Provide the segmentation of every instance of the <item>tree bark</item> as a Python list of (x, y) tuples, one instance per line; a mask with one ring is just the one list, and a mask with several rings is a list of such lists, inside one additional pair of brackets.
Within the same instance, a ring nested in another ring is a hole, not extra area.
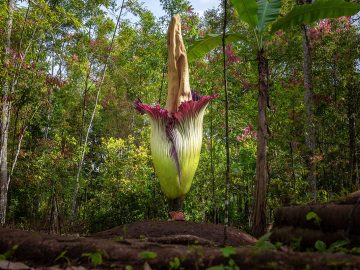
[(8, 0), (8, 13), (5, 44), (4, 49), (4, 60), (3, 62), (5, 66), (5, 77), (4, 84), (2, 90), (2, 98), (1, 133), (1, 138), (0, 161), (0, 221), (1, 225), (4, 225), (6, 220), (7, 199), (8, 195), (8, 166), (7, 162), (8, 146), (8, 140), (10, 124), (11, 110), (11, 99), (9, 95), (10, 78), (10, 74), (7, 72), (9, 64), (10, 57), (11, 41), (11, 37), (13, 22), (13, 14), (14, 10), (15, 0)]
[(257, 151), (256, 174), (256, 182), (255, 201), (253, 215), (252, 231), (254, 235), (258, 237), (265, 233), (266, 229), (266, 197), (268, 177), (267, 162), (266, 151), (267, 153), (267, 144), (268, 130), (266, 108), (267, 110), (268, 100), (268, 61), (262, 48), (258, 53), (258, 85), (259, 89), (258, 106), (258, 116), (257, 139)]
[(226, 163), (225, 182), (226, 186), (225, 191), (225, 212), (224, 225), (225, 223), (224, 230), (224, 240), (223, 244), (226, 245), (228, 240), (228, 235), (229, 217), (229, 196), (231, 180), (230, 175), (230, 157), (229, 134), (229, 105), (228, 88), (227, 79), (226, 56), (226, 39), (227, 20), (228, 6), (228, 0), (223, 0), (224, 15), (222, 41), (223, 66), (223, 81), (225, 100), (225, 139), (226, 159)]
[(214, 150), (213, 143), (213, 136), (214, 132), (213, 125), (213, 106), (214, 105), (210, 104), (210, 150), (209, 148), (210, 154), (210, 171), (212, 187), (212, 195), (213, 215), (213, 223), (216, 224), (217, 224), (216, 213), (217, 206), (217, 202), (215, 192), (215, 179), (214, 160), (214, 155), (213, 148)]
[[(306, 116), (305, 127), (306, 160), (307, 165), (308, 169), (308, 173), (307, 177), (309, 185), (309, 191), (311, 195), (313, 201), (316, 202), (317, 198), (316, 168), (316, 164), (314, 160), (316, 145), (315, 124), (314, 107), (314, 97), (312, 75), (312, 60), (310, 43), (309, 41), (308, 28), (307, 24), (302, 26), (303, 34), (303, 50), (304, 56), (303, 60), (304, 78), (304, 103)], [(311, 0), (302, 0), (301, 4), (311, 3)]]
[(355, 92), (356, 87), (352, 84), (350, 83), (348, 86), (348, 121), (349, 143), (349, 151), (350, 157), (349, 155), (350, 171), (350, 187), (359, 185), (358, 165), (357, 156), (356, 133), (356, 101)]

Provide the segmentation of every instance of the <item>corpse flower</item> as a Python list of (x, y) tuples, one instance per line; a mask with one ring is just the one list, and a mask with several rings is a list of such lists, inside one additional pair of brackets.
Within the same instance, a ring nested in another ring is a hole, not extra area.
[(135, 106), (138, 111), (149, 116), (151, 125), (151, 154), (156, 173), (158, 177), (162, 191), (171, 200), (182, 200), (185, 194), (189, 191), (199, 160), (202, 141), (202, 125), (205, 111), (207, 104), (217, 96), (200, 96), (190, 90), (188, 65), (185, 47), (182, 39), (180, 17), (177, 15), (172, 18), (168, 31), (168, 93), (166, 106), (163, 110), (159, 105), (153, 106), (143, 104), (138, 98), (135, 102)]

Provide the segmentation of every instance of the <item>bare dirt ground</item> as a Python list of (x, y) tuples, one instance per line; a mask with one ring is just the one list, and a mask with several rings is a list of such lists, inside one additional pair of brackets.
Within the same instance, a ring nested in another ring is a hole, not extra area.
[(277, 251), (261, 250), (251, 247), (257, 239), (235, 228), (228, 228), (228, 240), (226, 244), (236, 248), (236, 253), (227, 258), (222, 251), (224, 226), (219, 225), (181, 221), (141, 221), (111, 229), (106, 231), (83, 237), (77, 236), (62, 236), (10, 229), (4, 228), (0, 229), (0, 254), (8, 253), (7, 260), (0, 261), (0, 269), (79, 269), (186, 269), (205, 269), (211, 266), (223, 265), (224, 269), (265, 269), (360, 269), (360, 256), (341, 254), (313, 253), (304, 253), (294, 252), (286, 248)]

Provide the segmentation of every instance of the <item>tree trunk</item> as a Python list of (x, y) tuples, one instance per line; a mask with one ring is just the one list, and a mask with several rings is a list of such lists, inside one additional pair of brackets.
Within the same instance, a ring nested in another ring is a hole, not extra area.
[(59, 234), (60, 232), (59, 212), (58, 206), (57, 197), (55, 192), (53, 192), (53, 193), (50, 200), (51, 200), (50, 205), (49, 227), (49, 233)]
[(359, 183), (358, 167), (357, 158), (356, 153), (357, 155), (356, 134), (356, 100), (355, 91), (356, 88), (351, 82), (348, 86), (348, 121), (349, 143), (349, 150), (350, 158), (349, 156), (350, 170), (350, 175), (351, 179), (350, 183), (350, 187), (357, 186)]
[(228, 90), (227, 79), (226, 56), (226, 46), (225, 48), (226, 42), (225, 43), (226, 36), (227, 22), (228, 4), (228, 0), (223, 1), (224, 16), (223, 27), (222, 42), (223, 64), (223, 81), (225, 100), (225, 138), (226, 160), (226, 166), (225, 179), (226, 183), (225, 194), (224, 202), (225, 202), (224, 235), (223, 244), (226, 245), (228, 240), (227, 229), (229, 225), (229, 195), (231, 179), (230, 178), (230, 157), (229, 134), (229, 105)]
[(217, 203), (215, 191), (215, 176), (214, 163), (213, 138), (214, 134), (213, 130), (213, 106), (214, 105), (210, 104), (210, 166), (212, 189), (212, 195), (213, 215), (213, 223), (216, 224), (217, 222), (216, 215)]
[(268, 131), (266, 111), (268, 103), (268, 61), (265, 56), (264, 50), (263, 49), (258, 52), (258, 82), (259, 86), (258, 109), (257, 145), (256, 179), (255, 203), (254, 205), (253, 218), (252, 231), (254, 235), (258, 237), (265, 233), (266, 229), (266, 197), (268, 177), (266, 151), (267, 153), (267, 137)]
[(1, 225), (4, 225), (6, 220), (6, 216), (8, 185), (8, 172), (7, 165), (8, 140), (10, 124), (11, 108), (11, 99), (9, 95), (10, 77), (7, 71), (9, 63), (10, 56), (11, 42), (11, 35), (13, 23), (13, 15), (15, 0), (8, 0), (8, 13), (6, 33), (6, 37), (4, 49), (4, 60), (5, 70), (6, 74), (2, 91), (2, 104), (1, 127), (1, 138), (0, 161), (0, 221)]
[[(309, 185), (309, 191), (311, 195), (314, 202), (316, 202), (317, 196), (316, 169), (316, 164), (314, 160), (315, 153), (316, 147), (315, 126), (314, 107), (314, 97), (312, 77), (312, 61), (310, 43), (309, 44), (308, 26), (303, 24), (303, 49), (304, 57), (303, 61), (304, 77), (304, 103), (306, 115), (305, 128), (306, 157), (306, 161), (308, 169), (308, 173), (307, 177)], [(309, 3), (313, 2), (310, 0), (302, 0), (301, 4)]]

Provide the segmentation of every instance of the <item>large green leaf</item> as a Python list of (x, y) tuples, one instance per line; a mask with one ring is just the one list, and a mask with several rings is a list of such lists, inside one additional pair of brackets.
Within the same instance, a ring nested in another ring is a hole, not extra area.
[[(209, 34), (203, 38), (196, 40), (189, 48), (187, 52), (189, 62), (203, 57), (213, 49), (222, 45), (222, 34)], [(237, 33), (228, 33), (225, 37), (225, 43), (227, 44), (232, 42), (241, 40), (245, 40), (245, 37)]]
[(272, 33), (280, 29), (285, 29), (290, 27), (299, 25), (303, 23), (308, 24), (317, 21), (321, 19), (330, 18), (335, 18), (343, 16), (351, 16), (355, 14), (360, 11), (360, 4), (353, 2), (346, 2), (342, 0), (317, 0), (312, 4), (303, 5), (294, 7), (287, 15), (275, 22), (272, 26)]
[(239, 16), (239, 19), (247, 23), (253, 28), (255, 28), (258, 22), (258, 20), (257, 9), (258, 9), (256, 0), (231, 0), (231, 1), (237, 12)]
[(279, 14), (281, 6), (282, 5), (281, 0), (259, 0), (257, 1), (258, 9), (257, 13), (258, 19), (258, 23), (256, 28), (259, 33), (261, 33), (265, 31), (268, 24), (276, 20)]

